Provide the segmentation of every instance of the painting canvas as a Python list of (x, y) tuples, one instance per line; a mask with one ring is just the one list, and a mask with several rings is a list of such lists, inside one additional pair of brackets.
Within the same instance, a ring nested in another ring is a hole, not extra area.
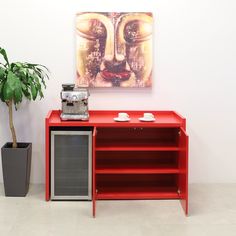
[(152, 83), (152, 24), (153, 20), (152, 13), (143, 13), (139, 12), (125, 13), (118, 13), (114, 12), (110, 13), (97, 13), (85, 12), (76, 14), (76, 67), (77, 73), (76, 84), (80, 87), (150, 87)]

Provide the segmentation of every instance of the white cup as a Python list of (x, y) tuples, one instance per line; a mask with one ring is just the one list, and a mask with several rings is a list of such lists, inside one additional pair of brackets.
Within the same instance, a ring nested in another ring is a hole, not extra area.
[(149, 120), (154, 118), (154, 115), (151, 113), (144, 113), (143, 118)]
[(129, 115), (126, 113), (118, 113), (118, 118), (120, 119), (124, 119), (124, 120), (129, 118)]

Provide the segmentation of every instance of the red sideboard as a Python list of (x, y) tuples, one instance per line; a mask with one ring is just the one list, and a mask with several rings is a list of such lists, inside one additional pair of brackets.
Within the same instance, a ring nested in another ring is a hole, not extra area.
[[(173, 111), (90, 111), (90, 117), (89, 121), (61, 121), (60, 116), (60, 111), (57, 110), (49, 112), (46, 118), (46, 188), (45, 195), (46, 201), (50, 200), (50, 131), (52, 127), (92, 127), (93, 131), (92, 150), (92, 192), (93, 216), (95, 216), (97, 200), (114, 199), (179, 199), (181, 203), (186, 215), (188, 214), (188, 137), (186, 133), (186, 119)], [(120, 112), (127, 112), (131, 119), (129, 122), (117, 122), (112, 119)], [(143, 116), (143, 112), (152, 112), (155, 116), (156, 120), (153, 122), (141, 122), (138, 118)]]

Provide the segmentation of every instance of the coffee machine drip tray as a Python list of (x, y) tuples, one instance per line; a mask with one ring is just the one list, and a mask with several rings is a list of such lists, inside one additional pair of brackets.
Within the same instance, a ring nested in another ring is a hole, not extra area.
[(87, 121), (89, 118), (89, 114), (67, 114), (61, 113), (60, 117), (62, 121), (63, 120), (78, 120)]

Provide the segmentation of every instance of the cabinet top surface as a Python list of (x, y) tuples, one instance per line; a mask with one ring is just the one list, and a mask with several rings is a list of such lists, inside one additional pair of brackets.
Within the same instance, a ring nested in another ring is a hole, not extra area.
[[(46, 117), (46, 121), (49, 126), (84, 126), (109, 127), (130, 127), (134, 126), (147, 127), (185, 127), (185, 118), (173, 111), (131, 111), (123, 110), (125, 111), (111, 110), (90, 110), (89, 113), (90, 117), (88, 121), (61, 121), (60, 116), (61, 110), (51, 110)], [(130, 121), (126, 122), (120, 122), (114, 121), (114, 118), (117, 117), (119, 112), (125, 112), (129, 114)], [(149, 122), (144, 122), (139, 120), (140, 117), (143, 117), (143, 112), (149, 112), (153, 113), (155, 117), (155, 121)]]

